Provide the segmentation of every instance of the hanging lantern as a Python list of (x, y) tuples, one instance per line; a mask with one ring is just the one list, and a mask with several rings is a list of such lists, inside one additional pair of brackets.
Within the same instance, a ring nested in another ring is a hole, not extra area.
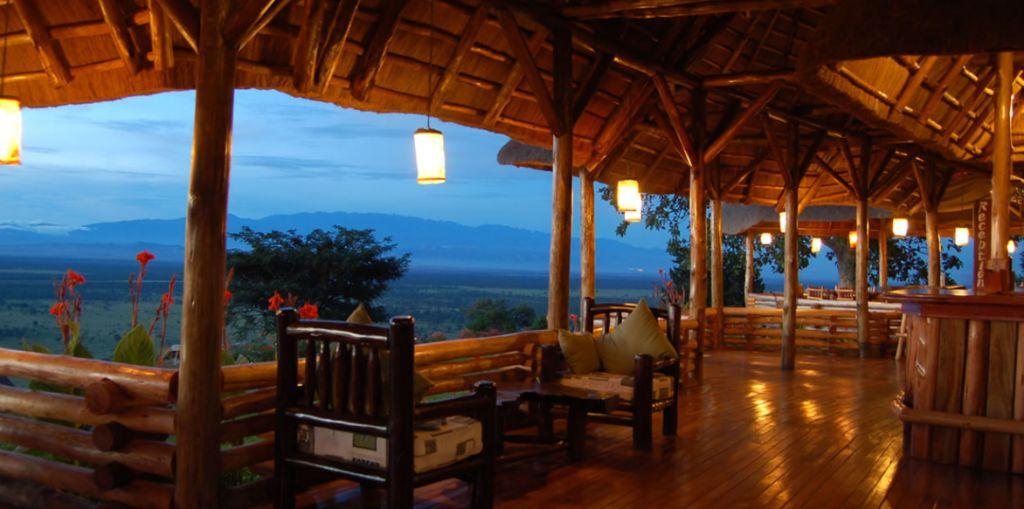
[(628, 210), (624, 212), (624, 220), (630, 223), (634, 223), (638, 222), (642, 220), (642, 211), (639, 209), (635, 210)]
[(428, 128), (421, 128), (416, 131), (414, 135), (417, 169), (417, 183), (422, 184), (439, 184), (446, 182), (444, 140), (443, 135), (440, 131)]
[(1012, 256), (1015, 253), (1016, 249), (1016, 244), (1012, 239), (1007, 241), (1007, 250), (1008, 254)]
[(638, 181), (633, 179), (626, 179), (617, 181), (616, 194), (616, 203), (618, 211), (625, 213), (628, 211), (639, 211), (642, 204), (642, 198), (640, 193)]
[(822, 239), (817, 237), (813, 237), (811, 241), (810, 251), (814, 254), (816, 254), (820, 252), (822, 245)]
[(10, 97), (0, 97), (0, 165), (21, 165), (20, 157), (22, 136), (22, 121), (20, 100)]
[(780, 232), (785, 233), (787, 224), (787, 213), (784, 211), (779, 213), (779, 218)]
[(907, 235), (909, 228), (909, 220), (906, 218), (899, 217), (893, 219), (892, 224), (892, 232), (895, 237), (904, 237)]
[(858, 235), (857, 231), (850, 231), (848, 235), (848, 239), (850, 247), (853, 248), (857, 248), (858, 242)]
[(969, 229), (965, 227), (956, 227), (954, 233), (954, 244), (961, 247), (967, 245), (970, 239)]
[(773, 242), (773, 238), (771, 233), (765, 232), (760, 234), (760, 243), (763, 245), (769, 245)]

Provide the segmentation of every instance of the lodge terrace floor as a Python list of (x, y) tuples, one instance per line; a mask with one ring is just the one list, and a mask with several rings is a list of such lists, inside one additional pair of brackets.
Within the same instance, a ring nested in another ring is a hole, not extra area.
[[(660, 436), (660, 423), (656, 422), (655, 449), (650, 452), (633, 452), (628, 428), (590, 424), (586, 459), (576, 464), (567, 464), (561, 454), (505, 466), (498, 471), (496, 508), (521, 508), (770, 507), (815, 508), (840, 507), (986, 507), (999, 508), (1024, 507), (1024, 478), (939, 466), (901, 458), (901, 426), (889, 408), (898, 387), (893, 360), (864, 360), (803, 355), (794, 373), (782, 373), (778, 367), (778, 355), (730, 351), (709, 353), (705, 362), (705, 385), (688, 393), (684, 399), (678, 437), (666, 440)], [(416, 490), (417, 507), (468, 507), (468, 494), (463, 485), (452, 480)], [(360, 507), (361, 501), (355, 488), (329, 498), (320, 493), (318, 507)]]

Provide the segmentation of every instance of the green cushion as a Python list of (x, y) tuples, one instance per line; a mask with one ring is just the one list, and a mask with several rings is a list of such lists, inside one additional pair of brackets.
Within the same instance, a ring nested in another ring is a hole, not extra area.
[[(390, 401), (390, 387), (388, 383), (390, 370), (390, 353), (386, 350), (381, 350), (380, 355), (380, 371), (383, 389), (383, 402), (386, 414)], [(420, 371), (413, 369), (413, 405), (418, 404), (435, 384), (428, 379), (419, 372)]]
[(363, 303), (360, 303), (354, 311), (349, 316), (346, 320), (347, 322), (359, 324), (373, 324), (375, 323), (368, 311)]
[(604, 371), (617, 374), (633, 374), (635, 370), (635, 355), (648, 354), (656, 360), (667, 358), (677, 358), (677, 353), (661, 329), (656, 318), (644, 300), (641, 300), (636, 307), (617, 327), (597, 341), (597, 351)]
[(593, 336), (590, 332), (573, 333), (561, 328), (558, 332), (558, 343), (570, 369), (573, 374), (586, 374), (600, 370), (600, 361), (595, 341)]

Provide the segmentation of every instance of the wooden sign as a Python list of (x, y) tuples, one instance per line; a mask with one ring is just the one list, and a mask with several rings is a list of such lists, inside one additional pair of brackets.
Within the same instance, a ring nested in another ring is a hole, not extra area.
[(974, 250), (973, 287), (976, 289), (984, 287), (985, 271), (986, 264), (991, 255), (991, 249), (990, 245), (991, 235), (991, 199), (984, 199), (974, 203), (972, 216), (974, 236)]

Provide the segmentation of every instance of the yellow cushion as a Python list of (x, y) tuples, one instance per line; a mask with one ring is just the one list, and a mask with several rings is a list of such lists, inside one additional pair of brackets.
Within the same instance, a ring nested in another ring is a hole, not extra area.
[(644, 300), (641, 300), (633, 311), (616, 327), (597, 341), (597, 351), (604, 371), (617, 374), (633, 374), (635, 370), (635, 355), (648, 354), (655, 359), (677, 358), (677, 353), (661, 329), (657, 320)]
[(354, 311), (350, 314), (346, 320), (347, 322), (359, 324), (367, 324), (367, 325), (375, 323), (368, 311), (363, 303), (360, 303)]
[(573, 333), (567, 330), (561, 329), (558, 333), (558, 343), (572, 373), (577, 374), (591, 373), (600, 369), (600, 361), (595, 341), (593, 336), (590, 332)]

